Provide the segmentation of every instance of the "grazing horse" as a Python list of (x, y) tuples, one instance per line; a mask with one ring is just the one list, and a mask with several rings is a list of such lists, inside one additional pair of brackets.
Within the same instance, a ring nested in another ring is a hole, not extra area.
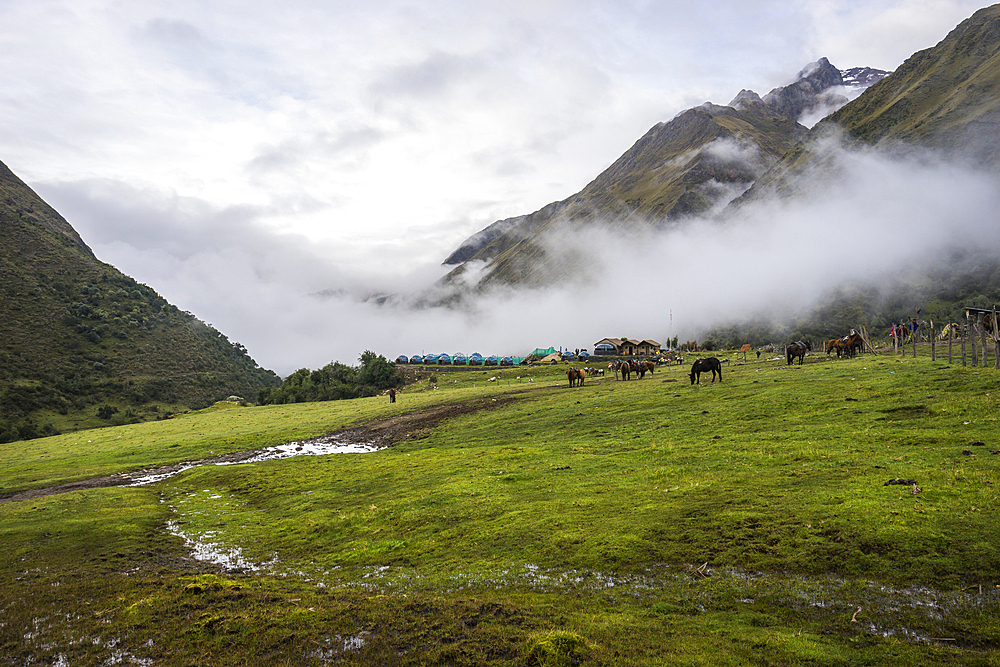
[(568, 378), (570, 387), (579, 386), (583, 387), (586, 374), (585, 370), (579, 370), (575, 368), (569, 368), (567, 371), (567, 378)]
[(806, 351), (811, 351), (811, 341), (798, 341), (786, 347), (786, 362), (788, 366), (793, 365), (793, 361), (795, 357), (798, 357), (800, 366), (803, 364)]
[(630, 375), (632, 371), (630, 363), (626, 361), (621, 361), (618, 365), (618, 370), (621, 374), (621, 380), (629, 380)]
[(838, 358), (842, 356), (842, 352), (844, 348), (841, 339), (832, 339), (827, 342), (826, 352), (828, 357), (832, 351), (836, 351)]
[(646, 361), (641, 363), (645, 366), (645, 370), (649, 372), (653, 376), (656, 365), (653, 361)]
[(716, 357), (711, 357), (706, 359), (700, 359), (695, 361), (690, 374), (691, 384), (700, 383), (700, 373), (712, 371), (712, 382), (714, 383), (717, 373), (720, 383), (722, 382), (722, 375), (721, 362)]

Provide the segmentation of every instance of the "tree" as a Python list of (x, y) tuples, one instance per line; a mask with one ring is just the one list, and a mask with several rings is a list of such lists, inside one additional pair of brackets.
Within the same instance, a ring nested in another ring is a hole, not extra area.
[(358, 374), (358, 379), (361, 384), (370, 386), (376, 389), (381, 390), (397, 386), (398, 380), (395, 364), (387, 360), (384, 356), (367, 351), (361, 357), (363, 365)]

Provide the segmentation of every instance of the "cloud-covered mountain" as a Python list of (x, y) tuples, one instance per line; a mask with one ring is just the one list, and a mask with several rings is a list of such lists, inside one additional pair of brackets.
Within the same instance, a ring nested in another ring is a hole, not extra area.
[(579, 193), (527, 215), (498, 221), (469, 238), (445, 259), (444, 265), (458, 265), (445, 279), (445, 284), (486, 288), (493, 285), (542, 286), (570, 279), (588, 260), (578, 253), (559, 253), (550, 240), (563, 235), (586, 235), (595, 229), (616, 231), (679, 225), (693, 216), (712, 216), (744, 192), (806, 136), (808, 129), (800, 120), (844, 106), (851, 96), (889, 74), (872, 68), (854, 68), (843, 73), (823, 58), (801, 70), (793, 83), (773, 90), (762, 97), (750, 90), (743, 90), (726, 106), (704, 103), (652, 128), (625, 153)]

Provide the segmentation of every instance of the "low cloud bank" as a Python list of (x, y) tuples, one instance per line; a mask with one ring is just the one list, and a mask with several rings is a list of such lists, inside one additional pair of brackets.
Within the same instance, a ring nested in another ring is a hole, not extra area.
[[(318, 368), (333, 360), (354, 364), (365, 349), (389, 356), (448, 352), (524, 355), (536, 347), (590, 348), (603, 337), (694, 338), (709, 327), (766, 312), (779, 319), (804, 311), (842, 284), (884, 281), (906, 269), (945, 263), (954, 248), (1000, 248), (1000, 228), (994, 222), (1000, 206), (1000, 189), (994, 175), (944, 161), (927, 152), (891, 159), (871, 151), (841, 152), (838, 175), (813, 179), (808, 197), (755, 203), (728, 221), (693, 220), (664, 231), (650, 226), (628, 232), (584, 231), (550, 237), (548, 252), (568, 258), (575, 269), (564, 285), (546, 289), (500, 289), (464, 298), (459, 307), (418, 307), (428, 290), (448, 269), (430, 261), (417, 270), (393, 271), (391, 254), (338, 262), (347, 249), (278, 233), (256, 223), (253, 211), (194, 211), (182, 215), (131, 199), (131, 208), (117, 204), (123, 223), (107, 227), (110, 202), (82, 187), (73, 190), (103, 216), (104, 231), (73, 221), (98, 255), (247, 346), (258, 363), (285, 376), (299, 367)], [(155, 231), (137, 232), (135, 218), (155, 220)], [(205, 219), (226, 221), (221, 224), (192, 224)], [(438, 262), (451, 248), (437, 250)]]

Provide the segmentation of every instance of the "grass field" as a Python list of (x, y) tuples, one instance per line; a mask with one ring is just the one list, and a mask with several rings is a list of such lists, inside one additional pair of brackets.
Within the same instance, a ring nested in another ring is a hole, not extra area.
[(264, 407), (227, 405), (167, 420), (15, 443), (0, 450), (0, 495), (350, 430), (390, 445), (372, 453), (302, 457), (252, 464), (195, 467), (149, 487), (98, 487), (0, 504), (0, 664), (339, 665), (603, 665), (1000, 664), (1000, 522), (997, 517), (1000, 371), (881, 354), (841, 360), (812, 354), (803, 366), (786, 367), (783, 359), (737, 362), (731, 352), (722, 383), (691, 385), (686, 365), (628, 382), (596, 377), (571, 390), (564, 366), (427, 374), (390, 405), (387, 398)]

